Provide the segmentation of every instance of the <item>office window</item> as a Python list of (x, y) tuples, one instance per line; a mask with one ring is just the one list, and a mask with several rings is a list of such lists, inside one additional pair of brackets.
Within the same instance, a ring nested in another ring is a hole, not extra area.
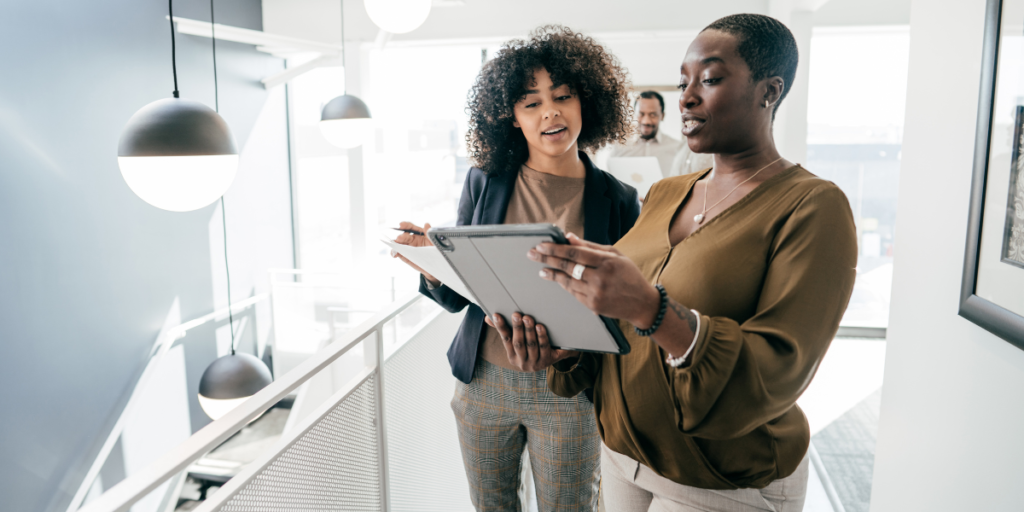
[[(323, 67), (306, 73), (289, 82), (289, 118), (292, 140), (294, 203), (298, 260), (297, 265), (301, 268), (324, 270), (344, 268), (352, 263), (350, 213), (348, 205), (349, 189), (348, 158), (345, 151), (332, 146), (323, 138), (318, 126), (322, 106), (342, 92), (345, 75), (340, 67)], [(302, 59), (289, 59), (289, 68), (302, 64)]]
[[(377, 127), (373, 150), (364, 152), (368, 198), (374, 203), (369, 208), (376, 218), (377, 227), (384, 230), (406, 220), (421, 224), (430, 221), (433, 225), (454, 224), (457, 206), (468, 168), (465, 140), (468, 118), (465, 110), (468, 93), (480, 70), (483, 54), (479, 46), (392, 47), (370, 53), (370, 87), (366, 97), (373, 109)], [(382, 254), (382, 247), (375, 247), (370, 253)]]
[(841, 28), (818, 28), (813, 32), (809, 64), (808, 147), (807, 166), (812, 172), (839, 185), (849, 198), (857, 226), (859, 249), (856, 283), (852, 299), (842, 323), (844, 327), (887, 327), (893, 256), (896, 246), (895, 222), (909, 55), (909, 29), (905, 27), (845, 27)]
[[(392, 257), (379, 238), (397, 234), (389, 229), (404, 220), (435, 225), (453, 224), (468, 165), (464, 141), (468, 119), (465, 110), (467, 94), (480, 69), (485, 53), (476, 45), (405, 47), (396, 42), (383, 49), (363, 50), (360, 97), (369, 105), (374, 122), (373, 134), (362, 148), (362, 205), (353, 205), (349, 191), (354, 182), (347, 152), (329, 145), (318, 130), (321, 107), (343, 91), (344, 71), (339, 67), (320, 68), (299, 76), (289, 84), (298, 262), (301, 269), (341, 272), (343, 285), (355, 289), (386, 287), (401, 291), (415, 289), (418, 276)], [(290, 68), (303, 63), (300, 57), (289, 61)]]

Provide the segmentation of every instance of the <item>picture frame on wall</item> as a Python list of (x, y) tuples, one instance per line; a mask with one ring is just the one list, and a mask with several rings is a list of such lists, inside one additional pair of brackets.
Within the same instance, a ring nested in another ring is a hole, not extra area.
[(982, 68), (967, 235), (959, 308), (961, 316), (1024, 350), (1024, 73), (1019, 72), (1024, 61), (1024, 0), (987, 0)]

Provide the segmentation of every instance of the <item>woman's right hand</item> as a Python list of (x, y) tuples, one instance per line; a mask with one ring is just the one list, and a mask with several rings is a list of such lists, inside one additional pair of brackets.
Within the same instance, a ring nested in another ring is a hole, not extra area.
[(561, 360), (579, 355), (578, 351), (555, 349), (551, 345), (545, 325), (536, 323), (532, 317), (518, 313), (513, 313), (510, 326), (501, 315), (496, 314), (493, 319), (485, 316), (485, 322), (496, 329), (499, 333), (507, 352), (509, 362), (523, 372), (535, 372), (543, 370)]
[[(412, 234), (403, 232), (396, 237), (395, 242), (404, 245), (419, 247), (431, 246), (432, 244), (426, 236)], [(400, 259), (420, 273), (435, 287), (441, 284), (439, 280), (400, 254), (393, 251), (391, 256)], [(422, 227), (416, 225), (410, 222), (400, 222), (399, 226), (401, 229), (412, 230), (424, 233), (432, 226), (428, 222)]]

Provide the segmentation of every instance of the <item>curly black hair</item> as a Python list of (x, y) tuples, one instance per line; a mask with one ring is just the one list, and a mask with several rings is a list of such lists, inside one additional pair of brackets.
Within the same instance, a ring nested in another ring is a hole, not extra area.
[(774, 18), (758, 14), (737, 14), (720, 18), (701, 31), (716, 30), (731, 34), (738, 39), (737, 51), (747, 64), (751, 71), (751, 79), (755, 82), (768, 77), (779, 76), (784, 80), (783, 91), (772, 112), (773, 116), (793, 85), (799, 59), (799, 54), (795, 38), (789, 29), (781, 22)]
[(470, 117), (466, 138), (469, 156), (473, 164), (488, 174), (517, 173), (528, 157), (527, 141), (521, 130), (513, 126), (515, 104), (526, 95), (535, 70), (542, 68), (547, 70), (555, 84), (568, 84), (581, 101), (582, 127), (577, 143), (580, 150), (595, 150), (608, 143), (625, 142), (631, 131), (632, 109), (628, 98), (629, 84), (628, 74), (612, 54), (591, 38), (559, 25), (548, 25), (534, 30), (526, 40), (517, 39), (506, 42), (491, 61), (485, 65), (469, 93), (467, 112)]

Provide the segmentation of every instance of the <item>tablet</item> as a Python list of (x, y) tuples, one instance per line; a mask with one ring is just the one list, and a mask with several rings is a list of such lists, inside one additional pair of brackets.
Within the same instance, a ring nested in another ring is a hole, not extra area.
[(626, 354), (631, 350), (616, 321), (593, 313), (557, 283), (540, 278), (539, 272), (546, 265), (528, 259), (526, 253), (541, 242), (568, 243), (560, 228), (552, 224), (511, 224), (507, 225), (487, 225), (434, 228), (427, 232), (428, 237), (444, 256), (473, 297), (467, 297), (481, 307), (488, 316), (499, 314), (509, 322), (514, 311), (529, 315), (547, 328), (552, 345), (557, 348), (591, 352)]
[(652, 156), (644, 157), (610, 157), (607, 162), (608, 172), (624, 183), (628, 184), (637, 189), (638, 195), (641, 199), (646, 197), (651, 185), (664, 178), (658, 159)]

